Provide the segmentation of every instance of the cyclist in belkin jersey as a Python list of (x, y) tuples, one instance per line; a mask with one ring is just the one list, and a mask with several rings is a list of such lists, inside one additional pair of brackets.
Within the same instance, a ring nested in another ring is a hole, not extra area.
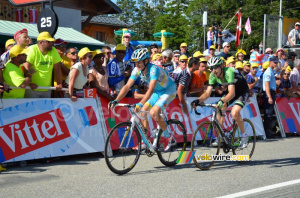
[[(167, 126), (163, 119), (160, 115), (161, 111), (165, 109), (176, 96), (176, 87), (172, 79), (164, 69), (149, 62), (150, 57), (147, 48), (143, 48), (135, 50), (131, 58), (131, 62), (135, 62), (135, 66), (127, 83), (121, 90), (119, 94), (115, 100), (109, 103), (109, 108), (111, 109), (125, 96), (140, 75), (142, 81), (146, 82), (148, 85), (148, 90), (143, 98), (140, 102), (136, 104), (136, 109), (137, 113), (139, 110), (148, 111), (151, 107), (150, 113), (151, 117), (155, 120), (164, 132), (164, 136), (168, 142), (166, 142), (164, 150), (168, 150), (170, 147), (172, 139), (167, 129)], [(148, 124), (146, 120), (143, 120), (143, 124), (146, 132)]]
[[(245, 105), (249, 97), (249, 89), (246, 81), (240, 72), (231, 67), (220, 67), (223, 63), (222, 59), (218, 57), (213, 57), (208, 61), (208, 65), (212, 72), (209, 78), (209, 84), (206, 91), (200, 97), (200, 98), (192, 102), (192, 104), (198, 104), (204, 101), (211, 96), (214, 84), (218, 83), (224, 86), (228, 86), (228, 94), (220, 99), (217, 104), (217, 105), (221, 110), (225, 110), (230, 104), (234, 103), (233, 107), (231, 111), (231, 114), (234, 120), (236, 120), (238, 126), (241, 130), (242, 134), (241, 143), (239, 147), (244, 149), (247, 145), (248, 141), (244, 126), (243, 119), (240, 113), (242, 109)], [(223, 123), (225, 115), (218, 115), (218, 119), (220, 123)]]

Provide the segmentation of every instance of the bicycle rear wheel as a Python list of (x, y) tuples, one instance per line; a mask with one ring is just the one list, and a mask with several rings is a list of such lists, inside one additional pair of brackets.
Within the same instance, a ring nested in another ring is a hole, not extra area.
[[(122, 122), (115, 126), (110, 132), (105, 143), (105, 147), (104, 154), (106, 163), (109, 169), (113, 172), (120, 175), (127, 173), (132, 169), (133, 169), (137, 162), (141, 153), (141, 138), (139, 133), (135, 127), (133, 131), (130, 130), (132, 123), (130, 122)], [(138, 149), (133, 149), (135, 147)]]
[[(236, 124), (236, 128), (235, 126), (232, 137), (232, 141), (231, 141), (233, 148), (232, 150), (234, 155), (249, 155), (249, 159), (251, 158), (254, 152), (255, 147), (256, 143), (256, 134), (254, 126), (252, 122), (248, 119), (243, 119), (245, 131), (248, 137), (248, 143), (247, 147), (242, 149), (238, 148), (240, 144), (242, 134), (240, 129)], [(240, 161), (240, 160), (237, 162), (244, 163), (248, 161)], [(242, 159), (244, 158), (239, 157)]]
[(218, 155), (220, 151), (220, 145), (221, 145), (219, 129), (218, 128), (213, 126), (213, 122), (209, 121), (205, 121), (200, 124), (196, 129), (193, 135), (192, 142), (191, 141), (192, 147), (192, 151), (195, 151), (195, 154), (193, 160), (195, 164), (199, 169), (206, 170), (210, 169), (215, 163), (215, 162), (212, 157), (208, 156)]
[[(174, 166), (177, 164), (176, 162), (181, 152), (181, 151), (185, 151), (187, 143), (187, 138), (186, 131), (184, 126), (180, 121), (173, 119), (167, 121), (167, 123), (170, 128), (172, 132), (171, 137), (171, 146), (168, 150), (167, 146), (169, 142), (169, 139), (164, 137), (163, 135), (163, 131), (161, 130), (159, 131), (157, 143), (157, 154), (160, 161), (166, 166)], [(176, 134), (176, 138), (175, 140), (175, 136)]]

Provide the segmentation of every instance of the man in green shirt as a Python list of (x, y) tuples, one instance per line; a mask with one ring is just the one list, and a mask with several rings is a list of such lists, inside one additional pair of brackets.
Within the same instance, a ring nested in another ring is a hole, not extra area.
[[(35, 73), (34, 69), (29, 69), (27, 74), (25, 78), (21, 67), (20, 67), (25, 61), (26, 63), (26, 54), (28, 51), (28, 49), (23, 48), (18, 45), (15, 45), (10, 49), (9, 54), (11, 59), (6, 65), (3, 72), (4, 81), (10, 86), (25, 88), (29, 85), (32, 89), (38, 88), (36, 84), (31, 84), (31, 78), (34, 73)], [(24, 98), (25, 90), (26, 89), (13, 89), (8, 92), (4, 92), (3, 98)]]
[[(48, 32), (41, 32), (37, 38), (38, 43), (34, 45), (30, 46), (27, 55), (26, 63), (24, 63), (25, 71), (26, 75), (30, 68), (34, 68), (35, 72), (32, 76), (32, 82), (36, 84), (40, 87), (40, 86), (45, 87), (52, 87), (52, 72), (54, 68), (54, 80), (57, 82), (56, 89), (61, 91), (62, 85), (61, 62), (61, 58), (57, 51), (53, 46), (54, 40)], [(34, 90), (26, 90), (25, 95), (26, 98), (51, 98), (51, 91), (43, 89)]]
[[(231, 115), (234, 120), (236, 120), (238, 126), (241, 130), (242, 135), (240, 147), (241, 149), (247, 147), (248, 143), (248, 138), (245, 132), (244, 124), (243, 119), (240, 112), (245, 105), (250, 95), (249, 90), (247, 83), (245, 79), (240, 72), (231, 67), (226, 67), (224, 68), (220, 66), (224, 63), (220, 57), (213, 57), (208, 61), (208, 65), (212, 72), (209, 78), (209, 84), (206, 91), (201, 95), (199, 99), (192, 102), (197, 105), (197, 103), (204, 102), (208, 98), (209, 98), (212, 92), (214, 85), (219, 84), (224, 86), (228, 86), (228, 94), (220, 99), (216, 106), (220, 109), (225, 110), (230, 104), (234, 103), (231, 111)], [(218, 121), (222, 124), (224, 120), (224, 117), (220, 117), (218, 114)]]

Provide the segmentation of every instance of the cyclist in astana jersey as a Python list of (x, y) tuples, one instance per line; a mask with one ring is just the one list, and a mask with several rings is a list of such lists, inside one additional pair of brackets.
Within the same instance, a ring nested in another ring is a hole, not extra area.
[[(164, 69), (149, 62), (149, 54), (147, 48), (142, 48), (134, 51), (131, 58), (131, 62), (135, 62), (135, 66), (127, 83), (121, 90), (119, 94), (115, 100), (109, 103), (109, 109), (113, 108), (127, 93), (130, 89), (139, 76), (143, 82), (147, 83), (149, 88), (142, 100), (136, 104), (136, 108), (135, 111), (138, 112), (139, 110), (148, 111), (151, 107), (150, 113), (151, 117), (155, 120), (164, 132), (164, 136), (169, 140), (168, 145), (171, 145), (171, 140), (170, 135), (167, 129), (167, 126), (160, 114), (170, 103), (176, 96), (176, 87), (172, 79)], [(145, 131), (147, 131), (148, 124), (146, 119), (142, 121)], [(168, 146), (164, 149), (166, 150), (170, 147)], [(146, 116), (145, 114), (141, 116)]]
[[(228, 94), (220, 99), (217, 104), (217, 105), (221, 110), (225, 110), (230, 104), (234, 103), (231, 112), (232, 117), (236, 120), (237, 124), (241, 130), (242, 134), (240, 148), (246, 148), (248, 139), (245, 132), (244, 125), (242, 117), (240, 113), (242, 109), (245, 105), (249, 97), (249, 89), (247, 83), (242, 74), (233, 68), (229, 67), (224, 67), (226, 68), (221, 67), (223, 61), (218, 57), (213, 57), (208, 61), (208, 65), (212, 72), (209, 78), (209, 84), (205, 93), (203, 93), (199, 99), (193, 101), (194, 105), (200, 102), (204, 102), (208, 98), (209, 98), (213, 90), (213, 86), (217, 83), (222, 84), (220, 85), (228, 86)], [(218, 115), (218, 119), (221, 124), (224, 120), (223, 114), (222, 116)]]

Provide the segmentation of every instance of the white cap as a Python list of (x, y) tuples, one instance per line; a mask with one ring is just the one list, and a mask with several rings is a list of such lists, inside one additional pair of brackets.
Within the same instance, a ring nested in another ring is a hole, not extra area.
[(300, 23), (298, 21), (297, 23), (296, 21), (295, 26), (298, 25), (300, 26)]
[(226, 45), (230, 45), (229, 44), (228, 42), (224, 42), (222, 46), (223, 46), (223, 49)]

